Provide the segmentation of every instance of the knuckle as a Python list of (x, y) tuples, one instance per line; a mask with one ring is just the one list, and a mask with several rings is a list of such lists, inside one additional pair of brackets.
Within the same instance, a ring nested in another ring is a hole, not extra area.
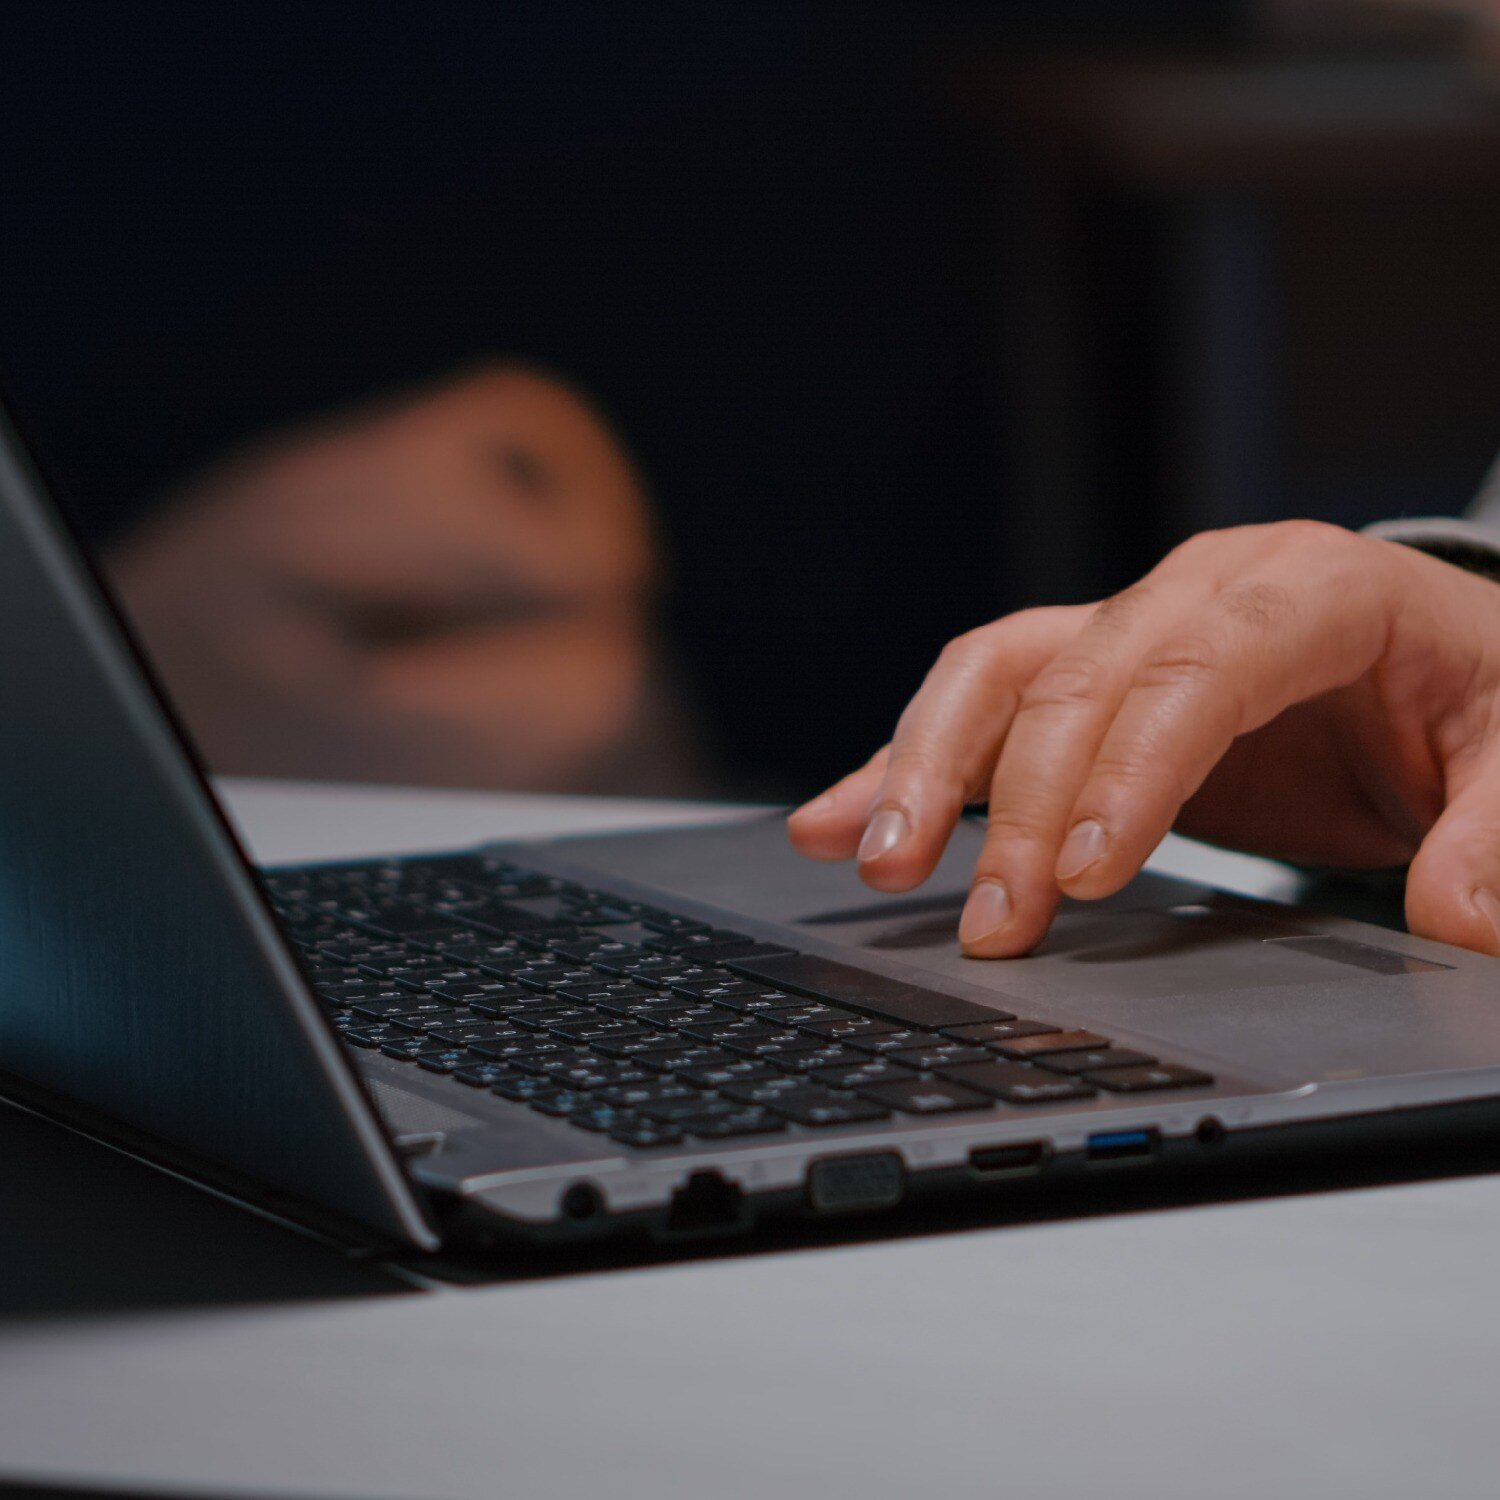
[(987, 822), (986, 847), (993, 848), (1009, 844), (1039, 841), (1046, 836), (1049, 827), (1037, 813), (1022, 806), (1010, 805), (1002, 808), (991, 807)]
[(1137, 673), (1135, 686), (1150, 689), (1192, 688), (1201, 686), (1217, 677), (1220, 671), (1220, 653), (1214, 643), (1203, 637), (1180, 637), (1157, 648), (1144, 657)]
[(1096, 606), (1089, 627), (1097, 633), (1117, 633), (1129, 625), (1149, 603), (1151, 595), (1151, 587), (1142, 581), (1115, 595), (1105, 599)]
[(1343, 551), (1359, 540), (1354, 534), (1342, 527), (1327, 522), (1303, 518), (1294, 518), (1268, 524), (1266, 529), (1274, 541), (1283, 546), (1319, 555), (1325, 555), (1333, 551)]
[(927, 775), (939, 766), (939, 758), (932, 747), (921, 741), (894, 748), (888, 759), (885, 769), (887, 783), (900, 782)]
[(1080, 656), (1074, 656), (1051, 663), (1036, 675), (1023, 691), (1017, 711), (1018, 715), (1081, 708), (1099, 703), (1103, 674), (1103, 666)]
[(1291, 592), (1285, 586), (1265, 581), (1234, 586), (1225, 590), (1219, 597), (1218, 603), (1221, 611), (1233, 620), (1257, 629), (1266, 629), (1291, 612), (1295, 603)]
[(1004, 658), (1006, 645), (1033, 623), (1034, 617), (1041, 612), (1028, 610), (1000, 618), (970, 629), (949, 640), (940, 651), (940, 660), (949, 666), (971, 671), (986, 670)]
[(994, 624), (988, 624), (964, 632), (948, 641), (939, 652), (939, 661), (949, 666), (965, 667), (987, 655), (992, 643), (995, 628)]
[(1221, 554), (1233, 534), (1231, 530), (1220, 529), (1197, 532), (1177, 543), (1167, 554), (1157, 568), (1163, 569), (1180, 565), (1187, 565), (1195, 568), (1207, 559)]

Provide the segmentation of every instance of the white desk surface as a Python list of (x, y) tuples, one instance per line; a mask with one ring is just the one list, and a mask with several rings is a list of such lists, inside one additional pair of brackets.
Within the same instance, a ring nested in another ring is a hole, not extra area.
[[(129, 1295), (63, 1316), (0, 1319), (0, 1473), (199, 1492), (308, 1495), (736, 1500), (740, 1497), (1163, 1497), (1490, 1497), (1500, 1487), (1500, 1178), (1473, 1179), (1044, 1224), (430, 1293), (324, 1296), (288, 1267), (282, 1232), (218, 1204), (213, 1256), (265, 1271), (273, 1291), (242, 1307), (217, 1299), (132, 1310)], [(684, 817), (682, 808), (555, 799), (234, 785), (230, 794), (255, 850), (267, 860), (451, 845), (486, 837)], [(122, 1226), (159, 1259), (181, 1254), (142, 1168), (120, 1161), (133, 1174)], [(1265, 892), (1265, 868), (1175, 846), (1160, 862)], [(7, 1211), (0, 1188), (0, 1218), (9, 1244), (49, 1236)]]

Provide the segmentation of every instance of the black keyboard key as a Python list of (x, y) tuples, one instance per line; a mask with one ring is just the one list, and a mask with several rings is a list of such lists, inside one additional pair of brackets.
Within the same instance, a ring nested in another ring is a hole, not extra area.
[(668, 988), (693, 999), (719, 999), (723, 997), (765, 993), (768, 987), (726, 974), (692, 980), (675, 979), (669, 983)]
[(383, 999), (405, 999), (409, 992), (392, 983), (363, 975), (316, 986), (318, 995), (337, 1004), (346, 1006), (361, 1001), (375, 1001)]
[(873, 1085), (859, 1091), (859, 1095), (889, 1109), (917, 1115), (930, 1115), (993, 1107), (994, 1099), (990, 1096), (948, 1080), (917, 1080)]
[(807, 1048), (789, 1048), (781, 1052), (766, 1055), (766, 1059), (784, 1071), (804, 1073), (817, 1069), (859, 1065), (870, 1060), (867, 1056), (838, 1042)]
[(890, 1022), (871, 1017), (857, 1016), (849, 1016), (813, 1020), (800, 1023), (799, 1029), (829, 1040), (842, 1040), (862, 1036), (876, 1036), (890, 1034), (902, 1029)]
[(639, 1036), (601, 1038), (590, 1043), (592, 1050), (608, 1058), (621, 1060), (632, 1059), (639, 1061), (641, 1066), (667, 1071), (673, 1064), (667, 1060), (683, 1057), (685, 1050), (694, 1057), (712, 1055), (712, 1049), (682, 1049), (682, 1039), (669, 1033), (659, 1032)]
[(659, 1024), (670, 1027), (695, 1040), (717, 1044), (720, 1036), (750, 1037), (780, 1035), (784, 1029), (771, 1025), (747, 1026), (741, 1018), (731, 1013), (721, 1012), (705, 1014), (698, 1012), (664, 1014), (655, 1018)]
[(354, 966), (366, 962), (376, 962), (387, 958), (396, 962), (411, 953), (403, 944), (378, 942), (372, 939), (362, 941), (336, 941), (320, 944), (317, 951), (320, 957), (329, 959), (340, 965)]
[(609, 1137), (625, 1145), (639, 1149), (647, 1149), (678, 1144), (683, 1140), (683, 1131), (675, 1126), (657, 1124), (643, 1121), (614, 1129), (608, 1132)]
[(914, 1048), (947, 1045), (941, 1033), (909, 1029), (851, 1037), (847, 1044), (860, 1052), (876, 1056), (888, 1056)]
[(639, 1109), (643, 1106), (704, 1099), (703, 1091), (684, 1083), (659, 1079), (648, 1083), (608, 1085), (595, 1091), (595, 1096), (600, 1102), (622, 1108)]
[(515, 1026), (536, 1031), (545, 1031), (556, 1025), (608, 1021), (613, 1018), (601, 1017), (594, 1008), (584, 1005), (559, 1005), (553, 997), (548, 997), (536, 1005), (512, 1010), (505, 1019)]
[(502, 991), (479, 998), (472, 998), (466, 1002), (467, 1007), (473, 1014), (500, 1019), (508, 1019), (521, 1015), (528, 1015), (548, 1007), (546, 1002), (532, 992), (520, 989)]
[(515, 987), (498, 980), (477, 982), (441, 983), (428, 985), (428, 992), (461, 1005), (475, 1000), (498, 999), (514, 992)]
[(1065, 1052), (1036, 1058), (1036, 1065), (1049, 1070), (1071, 1075), (1076, 1075), (1118, 1067), (1136, 1067), (1153, 1065), (1158, 1061), (1154, 1056), (1125, 1048), (1112, 1047), (1108, 1048)]
[(754, 1062), (762, 1067), (758, 1059), (740, 1058), (731, 1052), (724, 1052), (723, 1047), (684, 1047), (678, 1046), (637, 1059), (641, 1068), (651, 1068), (658, 1073), (686, 1074), (694, 1068), (719, 1068), (731, 1062)]
[(380, 1049), (383, 1054), (398, 1060), (415, 1062), (425, 1055), (436, 1055), (453, 1052), (456, 1050), (420, 1037), (410, 1037), (402, 1039), (392, 1039), (382, 1043)]
[(995, 1019), (996, 1011), (991, 1007), (811, 955), (790, 954), (749, 960), (728, 960), (725, 966), (746, 977), (916, 1028), (937, 1028)]
[(528, 1060), (570, 1053), (577, 1050), (565, 1041), (541, 1037), (535, 1034), (524, 1034), (510, 1038), (475, 1041), (467, 1044), (470, 1050), (478, 1056), (494, 1061), (506, 1062), (516, 1059)]
[(749, 1057), (774, 1057), (783, 1058), (796, 1053), (816, 1051), (816, 1046), (806, 1034), (790, 1030), (762, 1032), (758, 1030), (754, 1033), (738, 1033), (720, 1032), (714, 1038), (716, 1045), (726, 1051)]
[[(669, 1045), (676, 1039), (666, 1037), (667, 1047), (644, 1053), (637, 1058), (639, 1065), (659, 1072), (682, 1073), (695, 1068), (715, 1066), (742, 1059), (732, 1052), (712, 1046), (686, 1047)], [(602, 1046), (595, 1049), (604, 1051)]]
[(746, 938), (741, 938), (692, 946), (682, 950), (701, 962), (725, 962), (729, 960), (750, 960), (784, 955), (792, 951), (783, 945), (760, 942)]
[(711, 996), (713, 1003), (723, 1009), (747, 1016), (762, 1014), (773, 1014), (782, 1019), (812, 1008), (807, 1006), (801, 998), (786, 992), (744, 982), (744, 987), (732, 993), (715, 993)]
[(633, 1018), (655, 1025), (663, 1024), (659, 1018), (679, 1014), (683, 1008), (681, 998), (667, 993), (654, 993), (634, 989), (634, 997), (626, 996), (601, 1000), (595, 1003), (595, 1009), (599, 1014), (621, 1018)]
[(641, 982), (650, 982), (660, 975), (676, 973), (688, 966), (677, 959), (658, 954), (649, 954), (644, 957), (625, 956), (615, 961), (607, 958), (595, 960), (594, 967), (603, 973), (616, 975)]
[(739, 1059), (728, 1063), (682, 1069), (676, 1076), (685, 1082), (707, 1089), (723, 1089), (727, 1086), (752, 1083), (773, 1079), (784, 1079), (786, 1075), (768, 1062), (757, 1059)]
[(1208, 1086), (1216, 1082), (1212, 1075), (1189, 1067), (1170, 1064), (1155, 1065), (1129, 1068), (1114, 1068), (1085, 1075), (1089, 1082), (1112, 1092), (1131, 1093), (1171, 1089)]
[(767, 1101), (764, 1107), (789, 1120), (806, 1126), (825, 1127), (878, 1121), (889, 1117), (890, 1107), (879, 1101), (860, 1095), (817, 1088), (804, 1088), (781, 1095)]
[(854, 1089), (889, 1082), (904, 1082), (913, 1080), (916, 1076), (913, 1070), (895, 1062), (865, 1058), (859, 1064), (851, 1066), (825, 1066), (817, 1069), (812, 1075), (817, 1081), (825, 1086), (842, 1089)]
[(935, 1070), (967, 1063), (988, 1061), (991, 1055), (985, 1049), (952, 1042), (943, 1042), (939, 1040), (929, 1045), (909, 1048), (887, 1054), (889, 1059), (919, 1070)]
[(700, 1116), (690, 1116), (678, 1122), (681, 1129), (699, 1139), (718, 1140), (749, 1135), (757, 1135), (782, 1132), (787, 1129), (787, 1122), (768, 1110), (755, 1107), (745, 1107), (731, 1114)]
[(795, 1094), (808, 1092), (808, 1084), (802, 1079), (785, 1074), (770, 1078), (732, 1083), (721, 1087), (719, 1091), (724, 1097), (746, 1105), (764, 1105), (773, 1100)]
[(509, 1073), (494, 1079), (490, 1084), (491, 1091), (512, 1102), (529, 1103), (537, 1099), (544, 1099), (563, 1092), (558, 1086), (544, 1076)]
[(594, 1107), (589, 1095), (585, 1092), (561, 1088), (554, 1092), (540, 1092), (528, 1101), (534, 1109), (551, 1116), (569, 1117), (581, 1111)]
[(455, 1081), (475, 1088), (489, 1088), (498, 1082), (515, 1078), (519, 1076), (514, 1070), (503, 1064), (492, 1062), (475, 1062), (457, 1068), (451, 1075)]
[(733, 1115), (744, 1107), (729, 1099), (717, 1099), (701, 1094), (696, 1099), (658, 1100), (637, 1106), (637, 1111), (643, 1119), (665, 1124), (680, 1124), (687, 1119), (704, 1120)]
[(558, 925), (554, 919), (538, 915), (500, 900), (482, 899), (449, 907), (443, 914), (461, 923), (481, 930), (509, 934), (539, 929)]
[(625, 1021), (595, 1015), (586, 1020), (553, 1021), (545, 1028), (550, 1034), (573, 1041), (589, 1043), (599, 1040), (628, 1040), (645, 1038), (650, 1034), (646, 1029)]
[(1018, 1063), (990, 1060), (946, 1070), (943, 1077), (1012, 1103), (1020, 1105), (1059, 1102), (1071, 1099), (1093, 1097), (1095, 1091), (1086, 1083), (1074, 1078), (1046, 1072), (1041, 1069)]
[(404, 951), (399, 954), (363, 958), (357, 963), (358, 972), (376, 977), (414, 981), (419, 985), (429, 978), (440, 978), (447, 974), (458, 980), (475, 978), (474, 974), (462, 967), (443, 961), (434, 955), (415, 955)]
[(463, 1014), (457, 1007), (429, 996), (425, 1002), (421, 996), (411, 995), (398, 999), (394, 999), (358, 1002), (350, 1007), (354, 1014), (374, 1020), (391, 1020), (421, 1017), (430, 1019), (443, 1017), (458, 1018)]
[(563, 964), (539, 964), (516, 970), (510, 977), (515, 983), (536, 991), (545, 992), (576, 984), (587, 984), (598, 978), (592, 969), (581, 969), (575, 965)]
[(657, 972), (631, 974), (630, 978), (635, 984), (654, 989), (664, 989), (676, 985), (703, 982), (715, 984), (723, 982), (730, 978), (723, 970), (700, 965), (676, 962)]
[(633, 958), (647, 957), (647, 951), (631, 943), (608, 939), (601, 936), (586, 936), (578, 939), (550, 945), (550, 950), (560, 957), (591, 965), (597, 968), (605, 961), (616, 963)]
[(1052, 1053), (1107, 1048), (1110, 1044), (1109, 1039), (1086, 1030), (1052, 1032), (1013, 1039), (995, 1044), (994, 1049), (1006, 1057), (1017, 1058), (1033, 1058)]
[(460, 1068), (472, 1064), (474, 1059), (467, 1049), (455, 1049), (451, 1048), (433, 1052), (425, 1052), (417, 1056), (416, 1060), (420, 1069), (440, 1074), (451, 1074)]
[(564, 1081), (556, 1077), (558, 1070), (594, 1064), (609, 1066), (604, 1060), (595, 1058), (586, 1050), (575, 1047), (566, 1047), (561, 1051), (548, 1050), (540, 1051), (534, 1048), (530, 1051), (515, 1053), (505, 1059), (509, 1066), (521, 1072), (553, 1078), (562, 1086)]
[(592, 981), (581, 981), (568, 984), (558, 989), (555, 996), (560, 1000), (584, 1004), (595, 1004), (607, 1000), (616, 1000), (626, 1002), (640, 998), (643, 992), (640, 987), (629, 981), (607, 981), (595, 976)]
[(622, 1110), (598, 1103), (579, 1110), (568, 1117), (570, 1123), (586, 1130), (605, 1133), (626, 1129), (643, 1124), (633, 1111)]
[(434, 1040), (454, 1046), (467, 1045), (483, 1042), (500, 1041), (524, 1037), (526, 1033), (498, 1021), (476, 1020), (469, 1023), (447, 1024), (429, 1029), (427, 1034)]
[(647, 910), (642, 913), (640, 918), (642, 926), (658, 934), (707, 932), (711, 930), (710, 924), (691, 918), (653, 910)]
[(570, 1059), (550, 1062), (544, 1069), (546, 1075), (561, 1086), (574, 1089), (590, 1091), (605, 1087), (618, 1087), (653, 1083), (658, 1076), (647, 1070), (624, 1063), (596, 1058), (594, 1059)]
[(778, 1009), (776, 1013), (780, 1023), (791, 1026), (799, 1026), (811, 1021), (853, 1017), (855, 1012), (793, 995), (794, 1006), (790, 1010)]
[(350, 978), (348, 968), (335, 965), (320, 966), (304, 964), (302, 968), (303, 977), (310, 986), (316, 989), (326, 986), (333, 986)]
[(1062, 1028), (1038, 1021), (1011, 1017), (1012, 1018), (943, 1029), (943, 1035), (953, 1040), (988, 1046), (1005, 1042), (1013, 1038), (1059, 1032)]
[(341, 1033), (344, 1039), (354, 1045), (367, 1048), (377, 1048), (387, 1041), (395, 1039), (404, 1040), (409, 1039), (409, 1034), (388, 1023), (345, 1029)]
[(664, 934), (656, 933), (645, 939), (644, 946), (653, 951), (669, 954), (690, 953), (696, 950), (720, 945), (726, 942), (751, 941), (736, 934), (724, 934), (706, 928), (700, 931), (670, 933)]

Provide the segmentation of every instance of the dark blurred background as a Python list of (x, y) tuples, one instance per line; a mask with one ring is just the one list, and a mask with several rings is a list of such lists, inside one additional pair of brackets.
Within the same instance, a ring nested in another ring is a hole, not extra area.
[(704, 786), (785, 796), (807, 793), (876, 749), (943, 640), (1024, 603), (1089, 598), (1125, 584), (1192, 529), (1298, 513), (1347, 522), (1461, 509), (1500, 442), (1500, 93), (1477, 25), (1438, 6), (1253, 4), (1242, 0), (991, 0), (987, 3), (498, 4), (191, 6), (140, 1), (131, 7), (13, 7), (0, 27), (0, 368), (18, 413), (78, 519), (103, 546), (129, 534), (176, 484), (244, 441), (498, 355), (557, 371), (593, 397), (641, 465), (670, 567), (666, 638), (704, 745)]

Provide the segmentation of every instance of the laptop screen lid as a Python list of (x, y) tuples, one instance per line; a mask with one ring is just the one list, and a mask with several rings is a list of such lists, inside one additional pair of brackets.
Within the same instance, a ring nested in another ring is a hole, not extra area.
[(433, 1248), (438, 1242), (354, 1071), (323, 1022), (259, 894), (249, 866), (110, 598), (68, 528), (10, 422), (0, 413), (0, 1069), (21, 1097), (57, 1101), (118, 1125), (149, 1152), (221, 1168), (231, 1184), (244, 1179), (407, 1244)]

